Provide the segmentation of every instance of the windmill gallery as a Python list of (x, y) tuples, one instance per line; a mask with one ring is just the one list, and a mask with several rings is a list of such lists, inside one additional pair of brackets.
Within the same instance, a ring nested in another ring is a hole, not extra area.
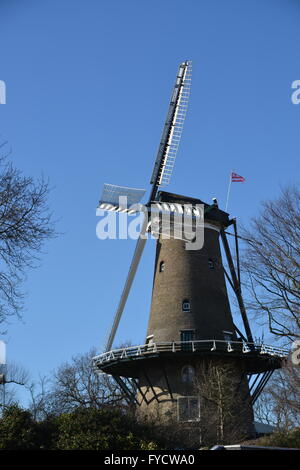
[[(221, 441), (226, 434), (237, 440), (254, 435), (253, 406), (274, 370), (280, 367), (286, 351), (254, 342), (241, 291), (239, 255), (239, 238), (236, 220), (220, 208), (216, 199), (209, 204), (200, 199), (162, 191), (160, 187), (169, 184), (186, 115), (191, 84), (191, 62), (185, 61), (179, 67), (150, 182), (152, 186), (148, 203), (143, 205), (143, 212), (139, 204), (146, 190), (109, 185), (105, 184), (98, 209), (112, 213), (146, 213), (155, 204), (158, 215), (154, 224), (152, 218), (144, 217), (127, 278), (104, 352), (93, 358), (94, 367), (102, 373), (110, 374), (123, 392), (129, 402), (135, 405), (137, 417), (142, 421), (159, 422), (179, 427), (199, 441), (204, 434)], [(117, 349), (113, 349), (113, 341), (147, 240), (146, 233), (155, 234), (157, 239), (152, 297), (148, 327), (144, 344)], [(236, 326), (231, 311), (227, 290), (227, 285), (232, 289), (236, 297), (243, 325), (243, 331)], [(190, 236), (198, 227), (202, 228), (203, 238), (197, 249), (189, 249)], [(178, 231), (178, 218), (188, 212), (190, 230)], [(161, 214), (169, 213), (168, 235)], [(232, 255), (227, 235), (233, 236), (235, 251)], [(221, 243), (223, 247), (225, 263), (222, 258)], [(126, 204), (121, 203), (122, 198), (126, 198)]]

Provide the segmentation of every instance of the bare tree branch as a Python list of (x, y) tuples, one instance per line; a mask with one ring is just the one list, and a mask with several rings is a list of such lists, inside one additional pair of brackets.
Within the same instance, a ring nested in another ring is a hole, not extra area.
[[(46, 239), (55, 236), (54, 226), (51, 215), (47, 206), (47, 200), (49, 192), (49, 183), (43, 178), (36, 180), (30, 177), (26, 177), (2, 156), (0, 160), (0, 323), (4, 322), (10, 315), (21, 315), (24, 294), (21, 290), (21, 285), (25, 278), (28, 268), (36, 267), (42, 247)], [(2, 151), (6, 143), (0, 144)]]
[(93, 367), (92, 359), (96, 354), (96, 350), (92, 349), (87, 353), (78, 355), (73, 357), (70, 362), (64, 363), (54, 371), (51, 381), (47, 381), (45, 377), (39, 384), (40, 391), (36, 392), (36, 386), (32, 383), (30, 387), (31, 399), (31, 409), (36, 416), (46, 417), (51, 414), (60, 414), (65, 412), (69, 412), (78, 407), (93, 407), (99, 409), (105, 406), (119, 406), (123, 408), (127, 406), (124, 396), (112, 378), (106, 374), (97, 374)]
[(247, 302), (248, 309), (256, 314), (257, 318), (262, 319), (269, 325), (270, 332), (278, 337), (293, 340), (300, 337), (300, 190), (294, 186), (282, 190), (279, 198), (274, 201), (264, 202), (260, 215), (252, 220), (251, 228), (243, 230), (243, 236), (248, 239), (247, 247), (244, 254), (242, 263), (244, 284), (247, 288), (250, 295)]

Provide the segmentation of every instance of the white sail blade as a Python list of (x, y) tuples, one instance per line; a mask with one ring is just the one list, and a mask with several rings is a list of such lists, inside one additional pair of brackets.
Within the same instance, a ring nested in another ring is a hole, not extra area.
[(102, 210), (106, 211), (119, 212), (127, 212), (131, 214), (142, 211), (142, 205), (139, 203), (145, 193), (145, 189), (132, 188), (123, 186), (119, 186), (105, 183), (103, 189), (102, 194), (97, 209), (97, 213)]
[(115, 336), (117, 329), (121, 319), (132, 284), (143, 252), (147, 239), (145, 235), (147, 229), (148, 221), (146, 216), (144, 221), (139, 238), (137, 242), (135, 250), (128, 274), (125, 284), (118, 307), (115, 315), (110, 333), (106, 344), (105, 351), (109, 351), (111, 349)]
[(151, 184), (158, 186), (163, 186), (169, 184), (175, 161), (180, 141), (187, 110), (191, 86), (191, 75), (192, 69), (190, 60), (180, 64), (168, 111), (167, 116), (162, 135), (157, 157), (155, 163), (151, 180)]
[(136, 204), (140, 202), (145, 193), (146, 189), (133, 188), (129, 187), (121, 186), (105, 183), (103, 187), (102, 195), (100, 201), (113, 204), (118, 204), (120, 197), (126, 197), (127, 199), (128, 205)]

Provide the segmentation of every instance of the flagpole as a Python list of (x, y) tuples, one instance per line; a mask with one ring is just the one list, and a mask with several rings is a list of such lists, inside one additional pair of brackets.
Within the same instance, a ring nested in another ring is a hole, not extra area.
[(228, 188), (227, 195), (226, 203), (225, 212), (227, 212), (228, 205), (230, 192), (231, 188), (232, 178), (232, 169), (230, 172), (230, 176)]

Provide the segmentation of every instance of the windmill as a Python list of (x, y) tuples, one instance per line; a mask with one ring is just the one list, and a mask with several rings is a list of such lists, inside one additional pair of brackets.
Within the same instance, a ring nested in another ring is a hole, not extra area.
[[(112, 376), (124, 393), (128, 401), (136, 404), (138, 417), (157, 419), (158, 415), (164, 421), (179, 421), (183, 423), (200, 422), (206, 407), (205, 400), (201, 400), (201, 388), (208, 364), (225, 365), (231, 369), (231, 380), (240, 399), (231, 405), (230, 414), (234, 416), (236, 426), (243, 436), (253, 434), (253, 412), (252, 407), (274, 370), (280, 367), (285, 351), (254, 342), (241, 291), (239, 256), (239, 238), (236, 220), (229, 218), (229, 214), (221, 210), (216, 199), (210, 204), (195, 198), (162, 191), (160, 187), (169, 184), (186, 116), (191, 85), (191, 62), (185, 61), (179, 67), (150, 182), (152, 186), (148, 203), (142, 206), (140, 202), (145, 193), (144, 190), (105, 184), (98, 208), (105, 211), (136, 213), (143, 210), (145, 216), (121, 297), (106, 344), (105, 352), (93, 358), (95, 368)], [(147, 239), (146, 232), (157, 234), (157, 240), (151, 308), (145, 344), (117, 349), (112, 349), (115, 336)], [(226, 280), (236, 296), (243, 324), (244, 333), (237, 327), (232, 316), (227, 291)], [(204, 240), (200, 250), (186, 249), (191, 232), (197, 233), (197, 227), (203, 228)], [(179, 220), (185, 217), (189, 217), (189, 229), (178, 236), (174, 236)], [(168, 213), (173, 233), (168, 237), (164, 237), (166, 227), (162, 222), (162, 215)], [(228, 233), (234, 237), (236, 262), (233, 257), (227, 237)], [(221, 254), (220, 239), (223, 245), (228, 268), (224, 267)], [(194, 387), (196, 377), (200, 383), (200, 391)], [(156, 219), (147, 216), (154, 211), (157, 215)], [(228, 227), (233, 227), (233, 232), (228, 232)], [(121, 203), (126, 195), (127, 203)]]

